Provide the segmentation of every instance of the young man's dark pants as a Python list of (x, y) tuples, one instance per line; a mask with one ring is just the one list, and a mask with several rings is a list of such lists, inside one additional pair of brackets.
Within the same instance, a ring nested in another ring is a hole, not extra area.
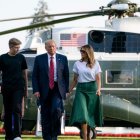
[[(21, 137), (21, 123), (22, 107), (22, 102), (23, 94), (23, 90), (6, 90), (2, 92), (3, 96), (4, 110), (5, 113), (4, 118), (4, 124), (6, 136), (5, 135), (5, 140), (13, 140), (13, 138), (17, 137)], [(12, 116), (13, 118), (14, 126), (12, 126)]]

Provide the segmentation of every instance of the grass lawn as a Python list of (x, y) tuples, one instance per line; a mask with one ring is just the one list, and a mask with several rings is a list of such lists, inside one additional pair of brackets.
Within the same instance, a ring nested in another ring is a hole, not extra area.
[[(96, 140), (140, 140), (140, 138), (126, 137), (125, 138), (121, 137), (97, 137)], [(80, 140), (80, 137), (78, 136), (59, 136), (58, 140)], [(25, 140), (42, 140), (42, 138), (31, 135), (22, 135), (22, 139)], [(4, 135), (0, 135), (0, 140), (4, 140)]]

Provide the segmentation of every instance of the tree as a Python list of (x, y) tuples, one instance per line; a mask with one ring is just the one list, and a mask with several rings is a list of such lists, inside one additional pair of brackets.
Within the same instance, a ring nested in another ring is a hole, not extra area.
[[(37, 7), (36, 9), (35, 7), (35, 12), (34, 16), (35, 16), (31, 22), (30, 25), (37, 23), (46, 22), (44, 21), (48, 21), (53, 18), (51, 17), (48, 18), (44, 17), (37, 17), (45, 14), (49, 14), (47, 13), (48, 7), (48, 6), (45, 0), (39, 0)], [(46, 26), (48, 25), (45, 26), (36, 28), (28, 30), (28, 34), (30, 35), (34, 33), (36, 31), (38, 31), (44, 29), (50, 28), (50, 26)]]

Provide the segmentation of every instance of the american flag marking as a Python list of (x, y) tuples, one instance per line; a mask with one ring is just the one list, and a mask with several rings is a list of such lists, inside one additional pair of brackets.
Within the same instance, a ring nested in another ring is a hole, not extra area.
[(60, 43), (61, 47), (64, 46), (81, 46), (86, 44), (86, 34), (84, 33), (77, 33), (69, 34), (65, 33), (67, 34), (60, 34)]

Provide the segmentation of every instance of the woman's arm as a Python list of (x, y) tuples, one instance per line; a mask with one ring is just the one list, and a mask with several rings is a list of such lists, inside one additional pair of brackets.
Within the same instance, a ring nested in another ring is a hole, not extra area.
[(73, 81), (72, 82), (70, 86), (69, 92), (71, 93), (73, 89), (76, 85), (77, 84), (78, 74), (74, 73)]
[(74, 73), (73, 79), (70, 85), (70, 87), (68, 95), (70, 95), (73, 89), (76, 85), (77, 84), (78, 74)]

